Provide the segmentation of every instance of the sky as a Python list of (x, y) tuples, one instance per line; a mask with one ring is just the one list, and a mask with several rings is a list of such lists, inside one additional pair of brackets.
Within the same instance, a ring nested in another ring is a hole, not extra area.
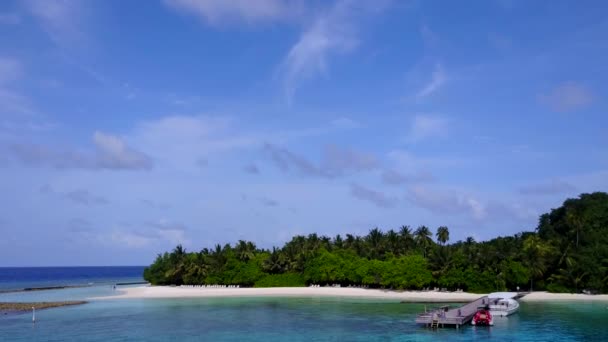
[(539, 215), (582, 193), (608, 190), (608, 86), (608, 4), (604, 1), (466, 1), (348, 0), (314, 1), (285, 0), (17, 1), (0, 1), (0, 266), (97, 265), (147, 265), (159, 254), (180, 243), (194, 251), (244, 239), (264, 248), (281, 245), (296, 234), (365, 234), (375, 226), (385, 231), (405, 225), (449, 226), (451, 242), (471, 236), (479, 241), (535, 229)]

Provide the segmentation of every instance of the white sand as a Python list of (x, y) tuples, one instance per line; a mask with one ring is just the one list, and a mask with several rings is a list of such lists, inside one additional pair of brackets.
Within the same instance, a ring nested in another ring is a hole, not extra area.
[(125, 287), (117, 291), (117, 295), (108, 297), (90, 298), (94, 300), (110, 299), (159, 298), (186, 298), (209, 297), (331, 297), (365, 298), (378, 299), (391, 299), (410, 302), (467, 302), (478, 298), (484, 295), (459, 292), (443, 292), (427, 291), (423, 292), (409, 291), (394, 291), (371, 289), (324, 287), (293, 287), (271, 288), (198, 288), (155, 286)]
[[(382, 299), (398, 300), (408, 302), (430, 303), (435, 302), (466, 302), (474, 300), (485, 295), (462, 292), (410, 291), (395, 291), (371, 289), (324, 287), (314, 287), (254, 288), (199, 288), (155, 286), (121, 287), (115, 296), (92, 298), (92, 300), (113, 299), (177, 298), (220, 297), (336, 297)], [(577, 301), (608, 301), (608, 295), (562, 294), (543, 292), (533, 292), (520, 299), (521, 301), (532, 302)]]
[(540, 292), (533, 292), (527, 295), (520, 299), (520, 301), (531, 302), (539, 302), (568, 301), (608, 301), (608, 295), (593, 295), (579, 294), (557, 293), (552, 293), (544, 292), (538, 291)]

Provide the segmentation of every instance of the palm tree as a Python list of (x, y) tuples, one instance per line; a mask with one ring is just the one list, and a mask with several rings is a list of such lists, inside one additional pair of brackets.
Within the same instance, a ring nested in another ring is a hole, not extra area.
[(448, 227), (444, 226), (440, 226), (437, 230), (436, 234), (437, 240), (441, 245), (445, 245), (446, 242), (449, 241), (449, 232)]
[(406, 225), (403, 226), (399, 228), (399, 234), (403, 251), (403, 254), (413, 246), (414, 240), (412, 233), (412, 231), (410, 227)]
[(344, 243), (344, 247), (347, 249), (349, 249), (354, 248), (355, 242), (355, 237), (351, 234), (346, 234), (346, 238)]
[(264, 270), (272, 274), (281, 273), (285, 271), (285, 262), (284, 258), (280, 252), (276, 247), (273, 247), (273, 250), (270, 256), (263, 262), (263, 266)]
[(439, 278), (444, 274), (451, 268), (453, 263), (452, 252), (449, 248), (439, 248), (434, 250), (429, 256), (429, 265), (434, 277)]
[(387, 232), (386, 237), (387, 247), (388, 251), (394, 254), (399, 254), (399, 237), (397, 233), (393, 230), (392, 229)]
[(533, 291), (533, 282), (535, 277), (542, 277), (546, 269), (545, 261), (547, 256), (550, 252), (550, 247), (546, 244), (536, 235), (532, 235), (524, 240), (523, 247), (524, 257), (526, 265), (530, 271), (530, 291)]
[(467, 237), (465, 241), (465, 245), (470, 246), (476, 243), (475, 239), (473, 237), (469, 236), (470, 237)]
[(575, 232), (576, 236), (576, 247), (578, 250), (579, 240), (579, 236), (581, 231), (583, 227), (583, 220), (581, 211), (578, 207), (574, 206), (567, 209), (566, 214), (566, 219), (571, 229)]
[(433, 244), (432, 235), (433, 235), (429, 228), (423, 225), (418, 227), (414, 233), (414, 238), (419, 247), (422, 248), (423, 252), (423, 256), (426, 257), (427, 253), (427, 249)]
[(325, 235), (320, 238), (321, 243), (320, 244), (320, 245), (327, 250), (331, 250), (331, 238)]
[(376, 258), (381, 255), (382, 251), (382, 241), (384, 236), (382, 232), (379, 228), (373, 228), (375, 229), (371, 229), (366, 237), (366, 240), (369, 246), (371, 254), (372, 257)]
[(338, 249), (342, 249), (344, 244), (344, 242), (340, 234), (337, 234), (333, 241), (333, 245)]
[(589, 273), (581, 270), (578, 263), (572, 258), (566, 258), (566, 267), (558, 270), (559, 274), (553, 275), (548, 279), (551, 281), (556, 281), (560, 282), (565, 285), (574, 287), (575, 292), (577, 292), (584, 280), (589, 274)]
[(209, 269), (209, 265), (205, 261), (205, 255), (202, 253), (194, 254), (196, 253), (191, 253), (189, 259), (190, 259), (186, 268), (184, 276), (184, 283), (189, 284), (200, 284), (204, 283), (204, 280), (208, 274)]
[(247, 242), (243, 240), (239, 240), (237, 244), (234, 249), (237, 257), (240, 261), (246, 262), (254, 257), (256, 248), (255, 244), (251, 242)]

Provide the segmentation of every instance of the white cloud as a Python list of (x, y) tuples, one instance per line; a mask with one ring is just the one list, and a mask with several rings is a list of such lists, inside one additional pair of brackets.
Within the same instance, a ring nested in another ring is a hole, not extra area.
[(112, 170), (129, 169), (134, 170), (149, 169), (153, 166), (152, 161), (148, 156), (127, 146), (125, 142), (119, 137), (99, 132), (96, 132), (93, 137), (93, 141), (95, 146), (95, 151), (83, 151), (75, 148), (63, 149), (54, 148), (49, 146), (30, 143), (26, 143), (14, 144), (9, 147), (9, 151), (16, 159), (29, 166), (51, 167), (61, 169), (68, 169), (72, 168), (79, 169), (99, 170), (106, 169)]
[(138, 248), (145, 247), (154, 242), (154, 239), (150, 237), (131, 232), (116, 231), (111, 233), (109, 237), (111, 242), (114, 244), (122, 245), (127, 247), (131, 247)]
[(142, 153), (132, 149), (126, 145), (124, 141), (119, 137), (95, 131), (93, 139), (95, 145), (98, 151), (96, 158), (96, 163), (97, 167), (107, 169), (131, 169), (150, 168), (152, 164), (148, 157)]
[(278, 21), (287, 19), (295, 16), (301, 12), (302, 8), (299, 1), (279, 0), (174, 0), (165, 0), (164, 2), (169, 6), (178, 10), (190, 12), (201, 17), (203, 20), (212, 25), (221, 25), (227, 22), (244, 22), (249, 23)]
[(441, 63), (437, 63), (432, 73), (431, 74), (431, 78), (429, 82), (425, 85), (416, 93), (416, 98), (420, 99), (431, 95), (437, 91), (446, 83), (448, 79), (443, 67)]
[(166, 219), (161, 219), (156, 222), (144, 224), (144, 228), (138, 230), (128, 229), (115, 229), (109, 233), (102, 233), (97, 236), (98, 241), (107, 245), (140, 248), (147, 247), (151, 245), (163, 246), (163, 248), (172, 247), (178, 244), (188, 245), (192, 241), (186, 236), (187, 229), (184, 225), (170, 221)]
[(463, 191), (447, 190), (438, 190), (427, 187), (419, 186), (414, 186), (408, 190), (408, 197), (411, 202), (418, 206), (443, 215), (448, 214), (456, 215), (463, 214), (469, 215), (475, 219), (480, 220), (486, 218), (486, 207), (482, 202), (473, 196)]
[(341, 117), (335, 119), (331, 121), (331, 125), (332, 125), (337, 128), (348, 129), (353, 129), (361, 127), (361, 124), (358, 122), (353, 120), (346, 117)]
[(171, 245), (184, 244), (188, 244), (192, 241), (186, 237), (187, 228), (182, 224), (170, 221), (166, 219), (162, 219), (155, 223), (151, 223), (150, 225), (153, 229), (151, 233), (152, 236), (161, 241), (169, 242)]
[(569, 112), (582, 109), (588, 106), (593, 102), (594, 98), (592, 91), (584, 85), (573, 82), (566, 82), (557, 86), (547, 93), (539, 95), (539, 101), (543, 104), (547, 106), (552, 110), (559, 112)]
[(288, 102), (291, 102), (298, 86), (306, 80), (326, 73), (328, 66), (328, 59), (332, 54), (343, 53), (353, 50), (359, 43), (359, 39), (357, 31), (357, 21), (361, 20), (362, 16), (376, 13), (386, 7), (386, 1), (366, 2), (359, 2), (339, 0), (328, 10), (323, 12), (314, 19), (311, 25), (302, 32), (298, 41), (292, 47), (285, 58), (280, 68), (283, 80), (284, 88)]
[(448, 131), (448, 120), (437, 116), (421, 115), (420, 114), (415, 116), (412, 122), (407, 139), (410, 142), (418, 142), (427, 139), (434, 139), (445, 136)]
[(26, 8), (32, 15), (38, 19), (42, 27), (56, 44), (63, 45), (72, 43), (81, 40), (84, 35), (79, 26), (84, 17), (84, 10), (81, 6), (83, 2), (72, 0), (26, 0), (24, 4)]
[(237, 131), (230, 119), (205, 116), (193, 116), (173, 115), (154, 120), (146, 121), (137, 125), (134, 131), (130, 136), (130, 141), (137, 147), (150, 153), (155, 159), (170, 163), (181, 168), (187, 169), (196, 166), (197, 168), (201, 166), (197, 161), (206, 161), (208, 156), (215, 153), (222, 153), (239, 149), (253, 148), (259, 146), (261, 141), (259, 137), (247, 135)]

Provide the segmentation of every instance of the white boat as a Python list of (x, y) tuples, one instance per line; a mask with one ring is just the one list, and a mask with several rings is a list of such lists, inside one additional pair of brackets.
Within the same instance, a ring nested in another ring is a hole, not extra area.
[(513, 314), (517, 312), (519, 308), (519, 303), (514, 298), (519, 294), (515, 292), (496, 292), (488, 295), (490, 305), (489, 306), (490, 312), (494, 317), (501, 316), (508, 316)]

